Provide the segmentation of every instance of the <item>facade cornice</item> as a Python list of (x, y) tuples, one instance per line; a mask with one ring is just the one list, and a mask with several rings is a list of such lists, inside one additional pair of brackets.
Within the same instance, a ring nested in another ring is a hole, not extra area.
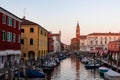
[(6, 10), (0, 7), (0, 12), (16, 20), (20, 22), (22, 22), (22, 20), (20, 18)]

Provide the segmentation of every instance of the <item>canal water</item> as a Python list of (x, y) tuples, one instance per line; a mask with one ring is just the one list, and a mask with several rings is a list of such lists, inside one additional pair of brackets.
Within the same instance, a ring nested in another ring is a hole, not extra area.
[(84, 68), (84, 64), (80, 62), (80, 60), (74, 55), (72, 55), (72, 56), (62, 61), (61, 61), (60, 65), (56, 67), (54, 71), (50, 74), (49, 75), (48, 79), (46, 80), (104, 80), (102, 79), (101, 79), (97, 70), (87, 70)]

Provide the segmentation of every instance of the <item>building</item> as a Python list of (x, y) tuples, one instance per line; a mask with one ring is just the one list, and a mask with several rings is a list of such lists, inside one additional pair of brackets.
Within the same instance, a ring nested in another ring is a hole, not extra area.
[(21, 25), (21, 45), (22, 57), (27, 59), (32, 60), (39, 58), (46, 55), (48, 52), (48, 48), (47, 46), (48, 42), (48, 38), (47, 34), (48, 36), (48, 31), (44, 28), (38, 24), (31, 21), (27, 20), (24, 18), (21, 20), (23, 21)]
[(85, 35), (81, 35), (80, 38), (80, 51), (87, 51), (87, 47), (86, 49), (87, 45), (87, 36)]
[(70, 46), (71, 45), (66, 45), (65, 43), (64, 47), (64, 51), (67, 52), (71, 51)]
[(54, 41), (53, 45), (54, 43), (54, 52), (56, 53), (61, 52), (61, 31), (58, 32), (60, 33), (52, 34), (52, 36)]
[(71, 46), (70, 44), (71, 50), (75, 51), (79, 51), (80, 50), (80, 46), (79, 43), (80, 45), (80, 40), (76, 38), (72, 38), (71, 41)]
[(61, 51), (64, 52), (64, 51), (65, 47), (64, 49), (65, 45), (64, 47), (65, 44), (61, 42)]
[(119, 52), (120, 50), (120, 46), (119, 48), (120, 44), (120, 40), (114, 40), (116, 41), (109, 42), (108, 45), (108, 50), (110, 51), (114, 51), (115, 53), (115, 51)]
[(112, 41), (114, 41), (120, 39), (120, 33), (110, 33), (112, 32), (106, 33), (92, 33), (85, 35), (80, 35), (80, 27), (78, 22), (77, 21), (76, 32), (76, 37), (71, 39), (71, 49), (74, 51), (79, 51), (77, 50), (84, 51), (97, 50), (97, 49), (102, 50), (107, 50), (108, 48), (108, 43)]
[(109, 55), (113, 56), (112, 57), (112, 61), (115, 65), (116, 63), (117, 69), (120, 65), (120, 39), (118, 40), (112, 41), (108, 43), (108, 47)]
[(48, 32), (48, 53), (55, 51), (54, 50), (54, 43), (53, 45), (54, 41), (52, 36), (52, 32)]
[(91, 33), (87, 35), (87, 49), (89, 50), (99, 48), (104, 49), (102, 50), (108, 49), (108, 43), (116, 40), (120, 39), (120, 33), (114, 33), (108, 32), (110, 33)]
[(79, 51), (80, 49), (80, 39), (79, 41), (80, 37), (80, 30), (79, 23), (77, 21), (76, 32), (76, 37), (71, 39), (71, 45), (70, 45), (72, 50), (75, 51)]
[(11, 66), (17, 61), (19, 63), (21, 51), (19, 50), (21, 50), (20, 41), (20, 37), (21, 33), (20, 28), (21, 19), (10, 12), (6, 10), (1, 7), (0, 8), (0, 68), (4, 68), (5, 63), (7, 62), (10, 64), (6, 66)]

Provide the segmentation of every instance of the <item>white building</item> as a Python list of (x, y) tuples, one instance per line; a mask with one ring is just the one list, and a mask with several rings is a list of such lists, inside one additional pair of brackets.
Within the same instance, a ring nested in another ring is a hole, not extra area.
[(61, 52), (61, 32), (58, 33), (60, 34), (52, 34), (53, 40), (54, 40), (53, 45), (54, 43), (54, 49), (53, 49), (55, 53), (57, 52)]
[[(110, 33), (91, 33), (86, 36), (86, 40), (85, 37), (83, 40), (81, 37), (80, 42), (80, 46), (81, 50), (88, 50), (88, 51), (92, 49), (100, 48), (106, 50), (104, 49), (108, 49), (108, 43), (112, 41), (114, 41), (120, 39), (120, 33), (114, 33), (108, 32)], [(86, 41), (87, 41), (87, 42), (86, 43)]]
[(87, 47), (86, 49), (87, 43), (87, 36), (85, 35), (81, 35), (80, 38), (80, 51), (87, 51)]

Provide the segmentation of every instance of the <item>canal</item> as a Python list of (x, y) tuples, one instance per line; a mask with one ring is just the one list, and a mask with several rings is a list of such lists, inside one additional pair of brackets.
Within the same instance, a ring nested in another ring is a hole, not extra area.
[(61, 61), (60, 65), (56, 67), (52, 73), (48, 75), (48, 79), (46, 80), (104, 80), (102, 79), (101, 79), (96, 69), (96, 71), (94, 70), (87, 70), (84, 68), (84, 64), (80, 62), (80, 60), (74, 55), (71, 56), (71, 57), (64, 59), (66, 60)]

